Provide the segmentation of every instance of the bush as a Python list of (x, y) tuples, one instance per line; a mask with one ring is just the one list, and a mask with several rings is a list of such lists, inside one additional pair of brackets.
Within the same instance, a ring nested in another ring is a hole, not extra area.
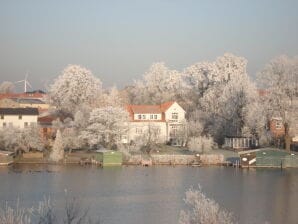
[(187, 211), (181, 211), (179, 221), (180, 224), (233, 224), (233, 214), (221, 208), (218, 203), (213, 200), (208, 198), (202, 191), (199, 185), (197, 190), (191, 188), (186, 192), (186, 196), (184, 200), (186, 204), (189, 208)]
[(216, 147), (216, 143), (214, 141), (212, 137), (208, 136), (201, 136), (197, 137), (194, 137), (190, 138), (190, 140), (188, 144), (189, 150), (194, 152), (198, 152), (202, 153), (207, 152), (215, 148)]

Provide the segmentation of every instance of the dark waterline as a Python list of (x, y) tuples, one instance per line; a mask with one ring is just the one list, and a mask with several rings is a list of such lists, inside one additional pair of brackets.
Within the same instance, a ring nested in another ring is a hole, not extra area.
[(222, 206), (234, 214), (239, 223), (249, 224), (269, 222), (274, 223), (298, 223), (298, 169), (287, 169), (282, 171), (278, 169), (256, 169), (244, 170), (232, 168), (218, 167), (189, 167), (181, 166), (171, 167), (167, 166), (149, 167), (134, 167), (104, 168), (69, 166), (30, 165), (24, 166), (0, 167), (0, 201), (2, 205), (5, 201), (14, 202), (19, 198), (23, 205), (30, 207), (34, 205), (45, 196), (50, 196), (57, 209), (62, 209), (66, 191), (80, 199), (84, 205), (90, 207), (90, 213), (94, 216), (100, 217), (104, 224), (113, 224), (124, 223), (129, 224), (150, 223), (162, 223), (169, 224), (178, 223), (180, 210), (184, 208), (183, 196), (186, 190), (191, 186), (201, 185), (207, 196), (213, 198)]

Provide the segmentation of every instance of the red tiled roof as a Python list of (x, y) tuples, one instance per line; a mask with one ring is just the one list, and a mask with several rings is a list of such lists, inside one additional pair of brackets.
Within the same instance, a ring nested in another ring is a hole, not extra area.
[(170, 102), (166, 102), (160, 105), (162, 112), (164, 112), (168, 110), (170, 106), (171, 107), (175, 102), (173, 101), (168, 101)]
[(174, 102), (167, 102), (160, 105), (127, 105), (126, 107), (129, 113), (142, 114), (158, 114), (166, 111)]
[(11, 98), (42, 98), (46, 95), (45, 94), (39, 93), (6, 93), (4, 94), (0, 94), (0, 99)]
[(269, 91), (265, 89), (257, 89), (258, 95), (261, 97), (265, 96), (269, 94)]
[(157, 114), (162, 112), (161, 109), (160, 105), (130, 105), (131, 109), (134, 112), (132, 113), (141, 114), (152, 114), (157, 113)]
[(163, 113), (174, 103), (172, 100), (171, 102), (167, 102), (159, 105), (127, 105), (126, 108), (129, 114), (131, 119), (135, 121), (139, 121), (141, 122), (145, 120), (134, 120), (134, 114), (162, 114), (162, 120), (152, 120), (155, 121), (164, 121), (164, 115)]
[(38, 122), (41, 123), (52, 123), (52, 120), (53, 122), (56, 118), (56, 117), (49, 115), (48, 116), (38, 117)]

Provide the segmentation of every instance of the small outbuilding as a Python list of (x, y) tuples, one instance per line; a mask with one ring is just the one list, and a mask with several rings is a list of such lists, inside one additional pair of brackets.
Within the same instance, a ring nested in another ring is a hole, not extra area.
[(259, 144), (258, 139), (257, 139), (253, 137), (234, 136), (228, 136), (224, 138), (224, 143), (223, 147), (236, 150), (244, 150), (258, 148)]
[(122, 153), (118, 151), (108, 150), (97, 150), (94, 156), (94, 160), (95, 159), (97, 163), (101, 164), (103, 166), (121, 166), (123, 161), (123, 157)]

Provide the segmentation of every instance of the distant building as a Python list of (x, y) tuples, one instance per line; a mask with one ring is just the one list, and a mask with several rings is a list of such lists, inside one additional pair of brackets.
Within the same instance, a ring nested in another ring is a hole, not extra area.
[(285, 134), (285, 128), (283, 124), (283, 121), (281, 117), (272, 117), (270, 121), (269, 122), (269, 128), (274, 138), (276, 138), (283, 137)]
[(45, 115), (40, 115), (38, 118), (38, 124), (40, 128), (40, 132), (41, 132), (43, 138), (45, 139), (49, 139), (53, 138), (56, 132), (56, 131), (53, 127), (53, 121), (57, 119), (58, 119), (58, 117), (50, 114), (43, 114)]
[(40, 91), (32, 91), (34, 92), (18, 93), (8, 93), (0, 94), (0, 99), (9, 98), (27, 98), (38, 99), (42, 99), (47, 95), (44, 92)]
[(5, 128), (14, 127), (19, 128), (23, 128), (35, 125), (37, 125), (37, 121), (39, 113), (37, 108), (0, 108), (0, 127), (1, 129)]
[(130, 116), (129, 129), (128, 134), (125, 141), (128, 142), (134, 141), (138, 138), (142, 138), (144, 136), (150, 136), (153, 141), (160, 143), (171, 142), (175, 142), (179, 131), (184, 125), (185, 119), (185, 112), (183, 108), (176, 102), (168, 102), (158, 105), (127, 105), (126, 108)]
[(41, 99), (29, 98), (3, 98), (5, 99), (0, 99), (0, 107), (3, 108), (28, 108), (26, 107), (33, 108), (37, 108), (43, 110), (45, 110), (49, 108), (49, 104), (47, 104), (43, 101)]

